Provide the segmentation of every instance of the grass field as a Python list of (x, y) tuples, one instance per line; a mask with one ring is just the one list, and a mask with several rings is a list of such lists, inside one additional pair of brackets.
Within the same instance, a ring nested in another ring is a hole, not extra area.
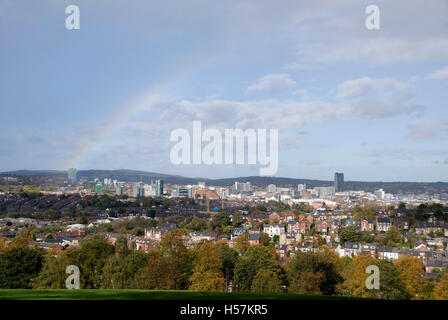
[(0, 289), (0, 300), (351, 300), (357, 298), (330, 296), (309, 295), (287, 294), (266, 294), (244, 293), (210, 292), (163, 290), (90, 290), (86, 289), (76, 290), (50, 290)]

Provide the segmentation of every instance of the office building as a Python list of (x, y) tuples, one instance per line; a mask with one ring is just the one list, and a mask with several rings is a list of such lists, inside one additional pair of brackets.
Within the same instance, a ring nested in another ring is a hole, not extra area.
[(343, 192), (344, 190), (344, 174), (342, 173), (335, 173), (334, 180), (334, 186), (335, 192)]
[(77, 169), (73, 168), (69, 168), (71, 169), (68, 169), (68, 177), (69, 183), (76, 183), (77, 179)]
[(96, 194), (102, 195), (100, 194), (103, 194), (103, 185), (101, 183), (97, 183), (99, 184), (96, 184), (96, 190), (95, 188)]
[(156, 180), (155, 187), (156, 185), (155, 195), (158, 197), (162, 196), (164, 192), (164, 184), (163, 180)]

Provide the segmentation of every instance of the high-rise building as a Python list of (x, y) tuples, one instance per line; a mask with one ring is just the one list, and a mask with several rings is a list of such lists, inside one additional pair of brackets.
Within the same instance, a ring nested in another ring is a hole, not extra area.
[(96, 189), (95, 187), (96, 194), (101, 194), (99, 195), (103, 194), (103, 185), (101, 183), (97, 183), (99, 184), (96, 184)]
[(342, 173), (335, 173), (334, 180), (334, 184), (335, 192), (343, 192), (344, 190), (344, 174)]
[(156, 188), (155, 195), (158, 197), (162, 196), (164, 191), (164, 184), (163, 180), (156, 180), (156, 184), (155, 182)]
[(68, 179), (70, 183), (75, 183), (77, 180), (77, 169), (75, 168), (69, 168), (68, 171)]
[(331, 186), (327, 187), (318, 187), (314, 188), (318, 191), (318, 196), (321, 198), (325, 198), (333, 196), (335, 192), (335, 188)]
[(144, 197), (144, 185), (143, 187), (142, 183), (135, 183), (133, 187), (133, 197), (136, 198), (140, 197)]
[(120, 196), (124, 194), (124, 187), (121, 185), (120, 185), (116, 187), (116, 195)]
[(374, 193), (375, 197), (379, 200), (381, 200), (385, 199), (385, 194), (384, 190), (380, 188), (380, 189), (374, 191)]

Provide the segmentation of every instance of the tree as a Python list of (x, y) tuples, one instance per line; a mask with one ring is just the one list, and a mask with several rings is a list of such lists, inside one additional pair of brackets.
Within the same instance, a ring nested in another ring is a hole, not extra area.
[(288, 277), (290, 285), (289, 290), (291, 292), (306, 294), (310, 294), (321, 293), (327, 295), (335, 294), (337, 286), (343, 281), (342, 274), (342, 262), (333, 250), (326, 247), (324, 247), (317, 252), (309, 252), (299, 253), (293, 256), (288, 262)]
[(401, 275), (401, 277), (411, 298), (416, 299), (420, 296), (424, 283), (422, 277), (425, 269), (423, 264), (420, 259), (410, 256), (404, 256), (397, 259), (394, 263), (396, 267), (397, 267)]
[(222, 271), (227, 283), (229, 283), (232, 279), (233, 281), (235, 263), (238, 257), (238, 252), (233, 249), (229, 247), (225, 241), (221, 241), (223, 242), (218, 242), (219, 250), (220, 248), (221, 259), (223, 264)]
[(263, 232), (261, 232), (260, 243), (265, 246), (268, 246), (270, 244), (271, 240), (271, 239), (267, 233)]
[(375, 204), (370, 204), (366, 203), (362, 206), (356, 206), (353, 211), (354, 211), (355, 215), (354, 216), (354, 220), (359, 221), (363, 219), (372, 220), (373, 220), (375, 216), (375, 212), (379, 209), (378, 208)]
[(206, 230), (208, 225), (206, 220), (204, 219), (199, 218), (195, 216), (193, 216), (190, 221), (190, 222), (185, 225), (185, 228), (189, 230), (201, 232)]
[(101, 288), (106, 289), (124, 289), (133, 288), (135, 283), (134, 278), (136, 273), (142, 268), (146, 265), (146, 255), (142, 252), (134, 251), (128, 255), (124, 257), (116, 256), (111, 256), (106, 262), (103, 269), (102, 281)]
[(234, 246), (233, 246), (236, 251), (243, 253), (247, 250), (249, 246), (248, 239), (248, 235), (246, 234), (241, 234), (235, 239), (234, 244)]
[(243, 222), (243, 218), (241, 213), (240, 212), (236, 212), (238, 213), (235, 213), (232, 220), (232, 224), (236, 227), (240, 227)]
[(366, 280), (369, 275), (365, 271), (368, 266), (374, 264), (374, 259), (369, 255), (357, 255), (345, 266), (343, 271), (344, 281), (340, 289), (341, 293), (345, 295), (352, 296), (367, 298), (370, 297), (371, 299), (374, 295), (366, 286)]
[(394, 226), (392, 226), (386, 233), (384, 238), (382, 240), (383, 244), (386, 245), (394, 245), (402, 240), (402, 236), (399, 230)]
[(435, 287), (434, 294), (434, 298), (437, 300), (448, 300), (448, 273), (445, 273), (441, 278), (439, 282)]
[(159, 250), (154, 250), (149, 254), (144, 268), (138, 270), (134, 278), (134, 287), (138, 289), (174, 290), (178, 285), (178, 279), (173, 278), (173, 275), (176, 274), (174, 260), (168, 257), (163, 256)]
[(174, 289), (185, 289), (188, 285), (188, 279), (191, 274), (192, 264), (192, 258), (184, 244), (183, 239), (187, 234), (184, 229), (174, 229), (167, 235), (163, 237), (160, 246), (160, 254), (169, 260), (165, 263), (171, 264), (171, 268), (169, 269), (173, 273), (169, 276), (174, 280)]
[(68, 275), (65, 273), (66, 267), (72, 264), (66, 254), (66, 252), (61, 252), (58, 256), (54, 256), (47, 252), (42, 269), (41, 270), (37, 277), (33, 280), (32, 285), (34, 289), (61, 289), (65, 288), (65, 281)]
[(372, 290), (375, 298), (383, 299), (398, 300), (406, 300), (410, 298), (410, 296), (406, 289), (406, 287), (400, 275), (400, 273), (396, 266), (392, 262), (385, 260), (376, 260), (375, 263), (379, 268), (380, 272), (380, 290)]
[[(351, 263), (348, 264), (344, 270), (344, 276), (345, 280), (342, 286), (342, 294), (367, 298), (392, 299), (390, 300), (404, 299), (408, 299), (410, 296), (402, 279), (399, 270), (392, 262), (385, 260), (381, 260), (375, 259), (367, 255), (358, 255), (352, 259)], [(366, 268), (370, 265), (375, 265), (379, 267), (380, 285), (380, 289), (366, 289), (366, 278), (371, 274), (366, 274)]]
[(277, 255), (274, 249), (260, 245), (255, 245), (249, 247), (243, 256), (239, 257), (235, 265), (234, 276), (235, 282), (239, 287), (241, 291), (247, 292), (251, 290), (253, 279), (260, 269), (268, 269), (277, 272), (279, 268)]
[(257, 293), (281, 293), (281, 286), (279, 278), (278, 273), (270, 269), (260, 269), (255, 276), (252, 282), (251, 291)]
[(229, 215), (224, 211), (222, 211), (220, 212), (214, 216), (210, 222), (210, 226), (211, 230), (220, 231), (225, 227), (230, 225), (231, 223)]
[(193, 273), (190, 279), (191, 284), (189, 289), (203, 291), (224, 291), (226, 287), (226, 282), (223, 276), (222, 269), (223, 264), (221, 257), (221, 253), (218, 245), (206, 242), (200, 246), (193, 264)]
[(356, 226), (349, 226), (347, 227), (343, 227), (339, 229), (338, 233), (340, 240), (341, 243), (343, 244), (347, 242), (357, 243), (360, 239), (360, 233), (357, 228)]
[(85, 239), (81, 243), (80, 248), (74, 248), (66, 251), (67, 256), (72, 264), (77, 265), (80, 269), (80, 278), (81, 288), (90, 289), (100, 288), (103, 270), (105, 264), (109, 257), (114, 254), (114, 247), (102, 236), (96, 235)]
[(0, 254), (0, 288), (9, 289), (26, 289), (31, 288), (31, 281), (38, 275), (40, 270), (41, 270), (44, 258), (42, 250), (33, 248), (23, 247), (13, 247)]
[(0, 237), (0, 254), (5, 251), (6, 251), (8, 247), (8, 243), (11, 241), (6, 237)]

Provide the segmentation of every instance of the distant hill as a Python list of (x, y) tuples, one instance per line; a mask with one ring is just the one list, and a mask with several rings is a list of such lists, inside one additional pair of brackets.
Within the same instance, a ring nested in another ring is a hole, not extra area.
[[(147, 183), (152, 180), (161, 179), (170, 184), (195, 184), (199, 181), (205, 181), (208, 185), (223, 186), (231, 186), (235, 181), (242, 182), (250, 181), (254, 185), (263, 187), (272, 184), (279, 186), (290, 186), (295, 187), (299, 184), (305, 184), (310, 188), (321, 186), (332, 186), (334, 181), (289, 178), (283, 177), (272, 177), (254, 176), (218, 179), (196, 178), (185, 177), (183, 176), (124, 169), (118, 170), (78, 170), (78, 178), (83, 178), (88, 180), (110, 178), (125, 181), (142, 181)], [(388, 193), (439, 193), (448, 193), (448, 182), (381, 182), (345, 181), (344, 185), (346, 190), (358, 190), (373, 191), (382, 187)], [(51, 177), (58, 178), (67, 177), (67, 171), (49, 170), (18, 170), (16, 171), (6, 172), (0, 173), (3, 175)]]

